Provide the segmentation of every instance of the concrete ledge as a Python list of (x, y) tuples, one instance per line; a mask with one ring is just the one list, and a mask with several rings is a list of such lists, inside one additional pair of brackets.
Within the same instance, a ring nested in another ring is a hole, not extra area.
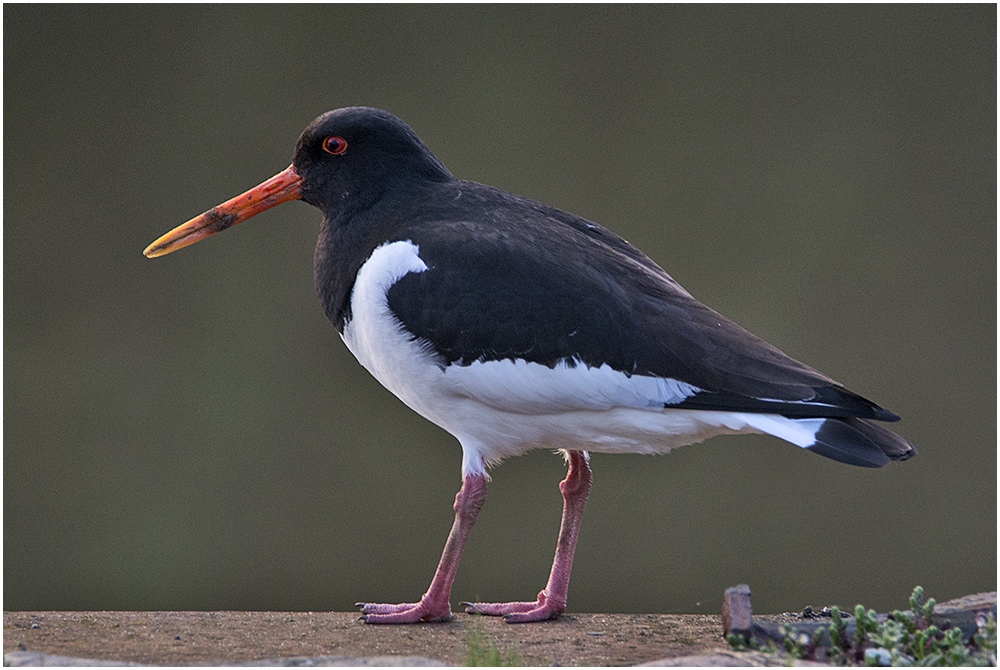
[(457, 614), (450, 622), (399, 626), (368, 626), (358, 621), (358, 613), (220, 612), (4, 612), (4, 664), (15, 665), (241, 665), (466, 665), (469, 660), (468, 634), (471, 629), (500, 650), (516, 649), (524, 665), (604, 666), (629, 665), (695, 654), (709, 654), (726, 649), (719, 615), (571, 614), (554, 621), (514, 626), (496, 618)]

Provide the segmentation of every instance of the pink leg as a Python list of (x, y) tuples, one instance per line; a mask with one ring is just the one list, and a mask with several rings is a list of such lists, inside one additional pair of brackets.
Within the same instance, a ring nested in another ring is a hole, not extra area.
[(451, 618), (450, 592), (465, 543), (481, 508), (485, 501), (486, 489), (486, 476), (482, 474), (467, 476), (454, 502), (455, 520), (430, 588), (422, 597), (420, 602), (397, 605), (358, 603), (363, 615), (361, 619), (369, 624), (389, 624), (412, 623), (422, 621), (444, 621)]
[(569, 451), (569, 473), (559, 486), (564, 498), (564, 507), (561, 527), (554, 560), (547, 585), (539, 594), (536, 602), (488, 603), (464, 603), (467, 613), (502, 616), (510, 623), (532, 622), (556, 618), (565, 611), (569, 579), (580, 526), (592, 480), (592, 476), (587, 457), (581, 452)]

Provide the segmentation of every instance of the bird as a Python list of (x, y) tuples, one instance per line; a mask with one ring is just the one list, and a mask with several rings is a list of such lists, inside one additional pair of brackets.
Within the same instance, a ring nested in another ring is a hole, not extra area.
[(320, 115), (301, 132), (289, 167), (258, 186), (201, 214), (157, 239), (143, 251), (151, 259), (184, 248), (286, 201), (301, 200), (322, 210), (323, 218), (314, 256), (314, 285), (325, 313), (360, 364), (403, 403), (456, 438), (462, 447), (462, 484), (456, 496), (454, 522), (429, 589), (418, 601), (400, 604), (359, 602), (360, 618), (366, 624), (400, 624), (451, 619), (451, 588), (466, 540), (485, 501), (489, 467), (538, 447), (560, 452), (569, 465), (560, 487), (564, 505), (556, 552), (547, 583), (534, 600), (499, 603), (460, 603), (466, 613), (499, 616), (512, 624), (548, 620), (565, 613), (572, 562), (592, 478), (590, 453), (662, 453), (721, 434), (764, 433), (825, 457), (855, 466), (876, 467), (910, 458), (917, 452), (905, 439), (873, 422), (896, 422), (900, 417), (791, 357), (699, 302), (647, 255), (605, 227), (575, 215), (493, 187), (455, 177), (404, 122), (387, 111), (369, 107), (345, 107)]

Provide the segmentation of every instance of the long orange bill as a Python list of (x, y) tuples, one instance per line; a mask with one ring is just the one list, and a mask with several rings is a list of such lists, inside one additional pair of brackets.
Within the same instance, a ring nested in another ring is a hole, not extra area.
[(302, 179), (290, 165), (287, 169), (248, 191), (194, 218), (160, 237), (144, 250), (144, 255), (150, 258), (162, 256), (192, 244), (241, 222), (276, 205), (295, 199), (301, 199)]

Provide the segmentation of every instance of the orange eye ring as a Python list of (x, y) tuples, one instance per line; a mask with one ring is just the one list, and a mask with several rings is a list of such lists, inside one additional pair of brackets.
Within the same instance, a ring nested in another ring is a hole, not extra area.
[(348, 144), (346, 140), (339, 136), (328, 136), (323, 141), (322, 146), (323, 150), (333, 155), (341, 155), (347, 150)]

